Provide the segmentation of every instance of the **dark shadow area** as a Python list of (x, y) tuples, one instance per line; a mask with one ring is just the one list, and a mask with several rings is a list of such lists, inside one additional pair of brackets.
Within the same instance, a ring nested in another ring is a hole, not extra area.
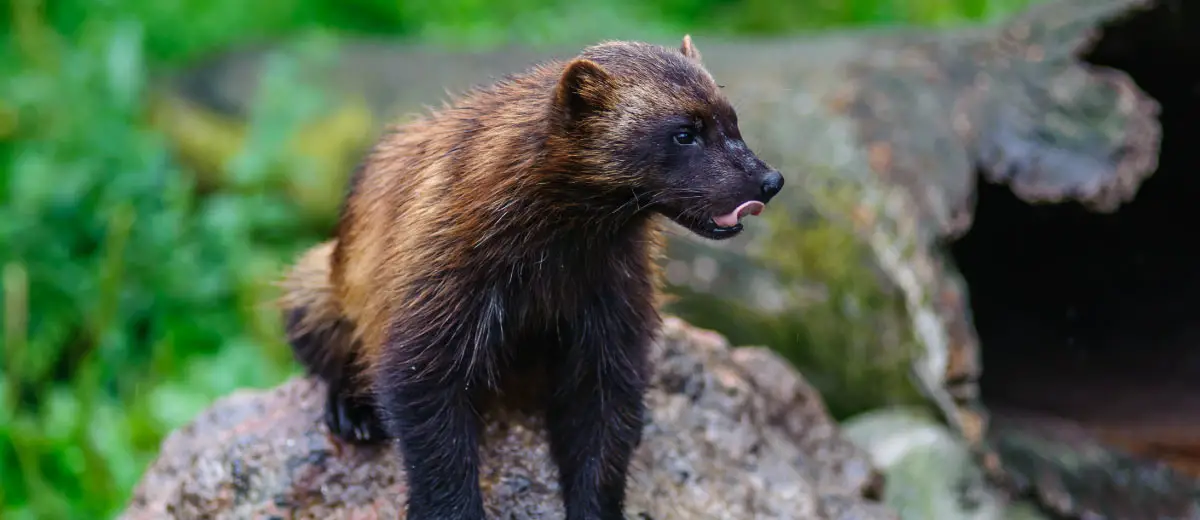
[(1111, 25), (1086, 59), (1091, 63), (1122, 69), (1162, 105), (1163, 141), (1158, 171), (1143, 184), (1135, 199), (1110, 215), (1094, 213), (1075, 203), (1035, 206), (1020, 201), (1004, 186), (979, 181), (975, 221), (971, 230), (950, 249), (969, 286), (974, 320), (982, 343), (982, 398), (994, 415), (1053, 416), (1074, 423), (1109, 443), (1135, 453), (1160, 458), (1189, 473), (1200, 476), (1200, 232), (1200, 138), (1188, 128), (1200, 122), (1200, 36), (1200, 4), (1161, 2), (1159, 8)]

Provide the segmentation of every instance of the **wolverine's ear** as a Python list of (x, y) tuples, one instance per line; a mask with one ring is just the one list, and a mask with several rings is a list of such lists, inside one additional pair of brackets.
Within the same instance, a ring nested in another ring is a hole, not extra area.
[(697, 61), (701, 61), (701, 54), (693, 43), (689, 35), (685, 34), (680, 49), (682, 54)]
[(587, 59), (579, 58), (570, 62), (565, 68), (556, 91), (556, 102), (569, 121), (578, 120), (589, 113), (607, 107), (611, 102), (611, 95), (614, 88), (611, 77), (599, 64)]

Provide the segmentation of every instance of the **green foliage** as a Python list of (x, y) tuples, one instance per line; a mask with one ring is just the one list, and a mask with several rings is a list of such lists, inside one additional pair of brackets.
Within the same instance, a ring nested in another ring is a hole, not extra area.
[(291, 61), (274, 61), (254, 111), (245, 149), (224, 167), (234, 183), (213, 193), (195, 189), (195, 174), (174, 156), (166, 138), (145, 123), (148, 78), (164, 67), (182, 64), (231, 43), (250, 43), (297, 32), (370, 33), (470, 46), (675, 34), (685, 31), (771, 33), (830, 25), (891, 22), (940, 24), (980, 18), (1027, 3), (1023, 0), (913, 0), (778, 2), (770, 0), (622, 0), (583, 2), (568, 0), (450, 0), (435, 2), (384, 0), (269, 0), (248, 4), (240, 0), (13, 0), (2, 16), (5, 40), (0, 54), (0, 188), (0, 284), (3, 346), (0, 356), (0, 518), (108, 518), (120, 509), (164, 436), (218, 397), (239, 388), (272, 386), (297, 370), (281, 337), (279, 317), (270, 304), (279, 272), (294, 255), (329, 231), (304, 219), (280, 186), (282, 175), (305, 175), (310, 166), (282, 151), (291, 130), (325, 113), (328, 101), (289, 78)]

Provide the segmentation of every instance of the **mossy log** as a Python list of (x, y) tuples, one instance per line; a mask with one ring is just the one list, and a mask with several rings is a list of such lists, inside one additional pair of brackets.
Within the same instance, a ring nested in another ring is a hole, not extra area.
[[(789, 182), (778, 200), (736, 240), (714, 244), (674, 231), (667, 274), (678, 299), (671, 311), (728, 335), (737, 344), (770, 344), (797, 362), (839, 415), (891, 403), (926, 401), (973, 447), (985, 472), (1013, 494), (1026, 494), (1052, 513), (1078, 518), (1198, 518), (1200, 509), (1200, 349), (1188, 348), (1200, 329), (1189, 308), (1200, 295), (1200, 259), (1168, 224), (1185, 225), (1200, 183), (1192, 173), (1200, 159), (1185, 143), (1182, 130), (1200, 111), (1200, 7), (1164, 0), (1051, 0), (994, 26), (949, 30), (840, 33), (780, 41), (719, 41), (696, 36), (706, 63), (734, 100), (748, 144), (783, 171)], [(331, 166), (303, 199), (323, 219), (331, 216), (352, 161), (382, 122), (441, 100), (445, 94), (575, 49), (451, 52), (376, 42), (342, 42), (336, 58), (310, 66), (305, 81), (325, 87), (349, 108), (302, 130), (298, 142), (323, 143)], [(218, 156), (221, 139), (196, 124), (198, 117), (243, 119), (272, 47), (229, 52), (171, 78), (153, 113), (192, 161)], [(210, 167), (210, 186), (222, 184), (220, 167)]]

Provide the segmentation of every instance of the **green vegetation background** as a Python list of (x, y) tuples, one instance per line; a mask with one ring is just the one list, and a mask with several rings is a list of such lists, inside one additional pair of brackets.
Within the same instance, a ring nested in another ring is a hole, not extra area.
[(454, 46), (580, 42), (609, 37), (673, 40), (686, 31), (714, 34), (770, 34), (867, 24), (943, 25), (991, 18), (1026, 5), (1026, 0), (442, 0), (11, 0), (0, 14), (5, 39), (0, 55), (0, 322), (0, 519), (109, 518), (119, 511), (164, 436), (215, 399), (240, 387), (271, 387), (297, 371), (269, 303), (279, 271), (298, 251), (325, 236), (329, 223), (307, 221), (279, 187), (281, 175), (301, 175), (306, 166), (281, 152), (289, 131), (321, 110), (321, 96), (286, 81), (287, 63), (280, 63), (254, 111), (246, 145), (224, 168), (234, 181), (216, 192), (197, 189), (196, 173), (173, 155), (163, 134), (146, 125), (145, 109), (151, 76), (232, 44), (303, 34), (376, 34)]

